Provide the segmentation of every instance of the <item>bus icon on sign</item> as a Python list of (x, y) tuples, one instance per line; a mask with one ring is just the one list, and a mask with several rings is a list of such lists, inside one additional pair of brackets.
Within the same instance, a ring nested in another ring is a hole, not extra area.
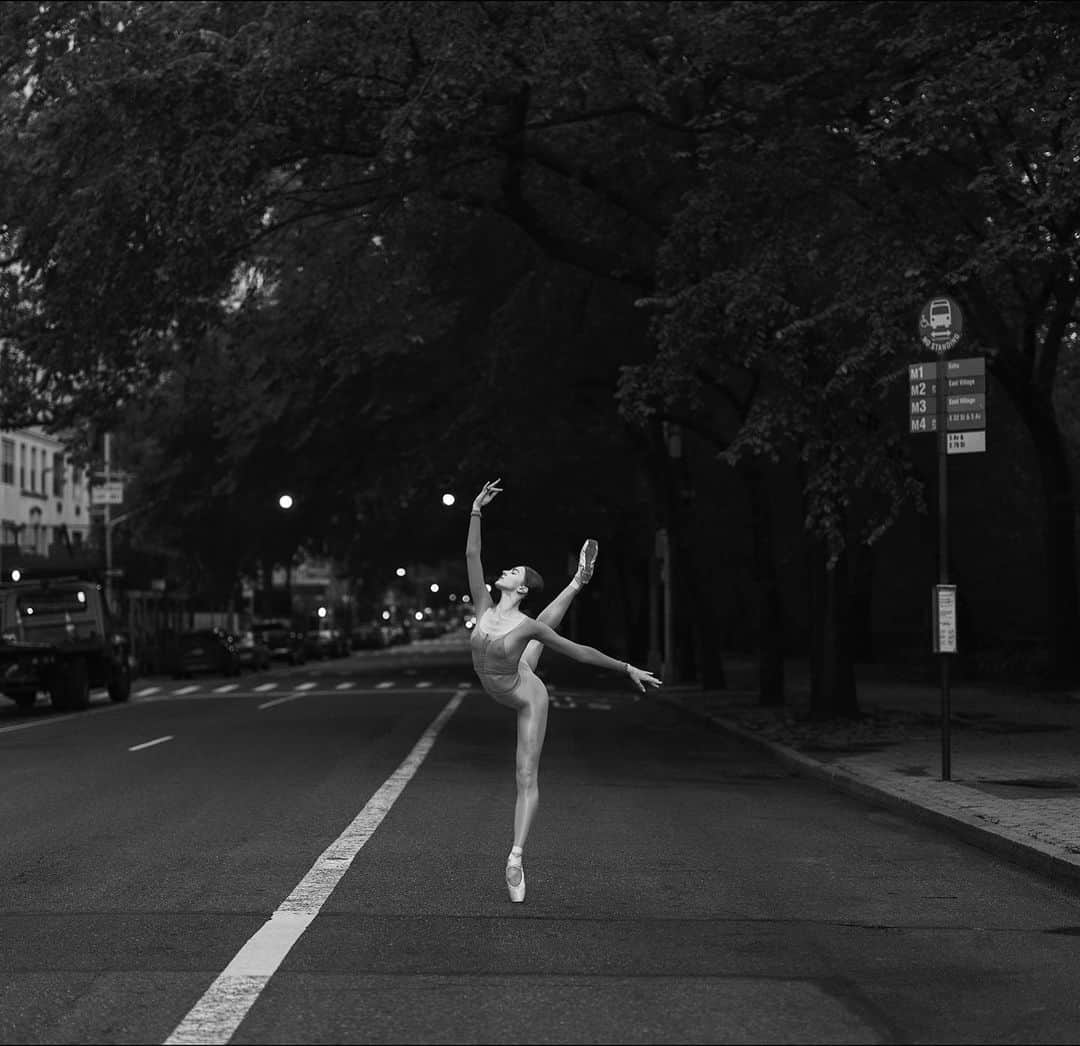
[[(935, 299), (930, 302), (929, 312), (931, 333), (933, 337), (947, 337), (952, 327), (952, 313), (951, 304), (948, 299)], [(939, 330), (943, 333), (938, 334)]]

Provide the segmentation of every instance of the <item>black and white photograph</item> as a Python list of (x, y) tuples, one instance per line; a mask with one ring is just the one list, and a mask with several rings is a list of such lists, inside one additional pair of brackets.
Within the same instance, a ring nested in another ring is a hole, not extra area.
[(1080, 4), (1040, 0), (7, 0), (0, 2), (0, 1045), (403, 1044), (1076, 1044), (1080, 1024)]

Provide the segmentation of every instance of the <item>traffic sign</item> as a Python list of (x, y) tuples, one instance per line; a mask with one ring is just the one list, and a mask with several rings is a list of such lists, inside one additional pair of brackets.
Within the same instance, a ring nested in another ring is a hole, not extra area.
[(91, 504), (95, 505), (110, 504), (120, 504), (123, 500), (123, 483), (116, 481), (91, 487)]
[(984, 429), (975, 431), (959, 432), (947, 432), (947, 454), (977, 453), (986, 451), (986, 433)]
[(937, 584), (934, 590), (933, 613), (934, 624), (933, 649), (934, 653), (957, 653), (957, 647), (956, 584)]
[[(909, 364), (909, 431), (913, 434), (939, 431), (939, 417), (944, 417), (945, 432), (980, 430), (985, 428), (987, 415), (985, 361), (981, 356), (926, 363)], [(945, 411), (941, 413), (940, 394), (944, 383)]]
[(963, 334), (963, 316), (959, 304), (951, 297), (943, 295), (931, 299), (924, 305), (919, 317), (918, 330), (920, 340), (925, 349), (940, 353), (946, 353), (958, 345)]

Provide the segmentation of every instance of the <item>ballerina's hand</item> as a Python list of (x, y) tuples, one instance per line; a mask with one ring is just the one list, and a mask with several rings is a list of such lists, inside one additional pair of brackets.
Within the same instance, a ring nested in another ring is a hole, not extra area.
[(632, 665), (629, 670), (630, 677), (641, 692), (645, 692), (645, 681), (654, 687), (660, 687), (663, 683), (652, 674), (646, 671), (635, 668)]
[(474, 500), (473, 505), (474, 509), (479, 509), (491, 502), (503, 489), (497, 485), (501, 482), (501, 478), (485, 483), (481, 491)]

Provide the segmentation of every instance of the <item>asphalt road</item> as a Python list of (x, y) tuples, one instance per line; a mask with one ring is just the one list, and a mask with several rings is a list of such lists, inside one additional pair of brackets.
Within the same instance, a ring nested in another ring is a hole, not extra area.
[(240, 1042), (1076, 1042), (1080, 1037), (1080, 902), (1037, 877), (939, 833), (790, 774), (767, 757), (655, 700), (636, 700), (621, 681), (574, 677), (561, 665), (541, 771), (541, 809), (526, 851), (527, 901), (511, 906), (502, 879), (514, 798), (512, 713), (462, 685), (472, 677), (460, 654), (434, 645), (228, 680), (139, 680), (131, 703), (67, 715), (0, 708), (0, 1042)]

